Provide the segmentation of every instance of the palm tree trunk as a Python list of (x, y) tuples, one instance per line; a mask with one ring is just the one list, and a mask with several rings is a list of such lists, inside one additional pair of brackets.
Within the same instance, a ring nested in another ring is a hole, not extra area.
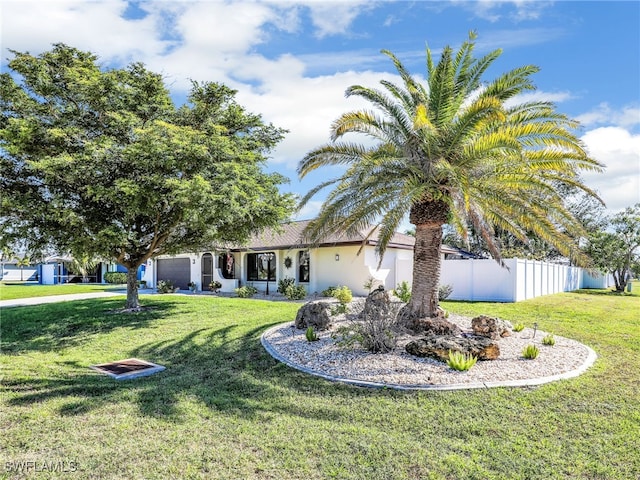
[(127, 309), (135, 309), (139, 308), (138, 284), (137, 277), (137, 267), (128, 266), (127, 275), (127, 297), (125, 307)]
[(430, 318), (440, 316), (438, 297), (439, 282), (441, 266), (441, 259), (442, 225), (437, 223), (416, 225), (414, 255), (412, 295), (407, 307), (408, 312), (413, 319), (422, 318)]

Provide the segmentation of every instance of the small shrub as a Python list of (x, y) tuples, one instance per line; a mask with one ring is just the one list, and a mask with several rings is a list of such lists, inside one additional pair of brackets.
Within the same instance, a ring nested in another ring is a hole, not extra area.
[(552, 334), (548, 334), (542, 339), (542, 343), (545, 345), (550, 346), (554, 346), (556, 342), (554, 337)]
[(523, 350), (522, 355), (525, 359), (534, 359), (538, 356), (539, 352), (539, 348), (532, 344), (528, 344)]
[(219, 281), (211, 281), (208, 286), (211, 291), (215, 293), (221, 288), (222, 288), (222, 283)]
[(397, 305), (378, 306), (365, 304), (361, 319), (349, 322), (349, 324), (338, 328), (336, 335), (341, 337), (337, 344), (344, 347), (349, 347), (357, 343), (361, 345), (365, 350), (375, 353), (385, 353), (394, 349), (397, 343), (398, 328), (399, 326), (396, 320), (399, 306)]
[(305, 287), (301, 285), (295, 286), (297, 285), (289, 285), (286, 289), (284, 293), (285, 297), (290, 300), (301, 300), (305, 298), (307, 293)]
[(351, 302), (353, 297), (351, 290), (346, 286), (338, 287), (332, 296), (337, 299), (340, 303), (345, 305)]
[(470, 355), (466, 355), (461, 352), (449, 350), (447, 365), (451, 368), (458, 371), (466, 371), (475, 365), (477, 361), (477, 357)]
[(406, 280), (398, 284), (396, 288), (393, 292), (393, 294), (405, 303), (409, 302), (411, 298), (411, 288)]
[(318, 341), (319, 339), (318, 335), (316, 334), (315, 329), (311, 326), (309, 326), (306, 331), (305, 334), (307, 341), (310, 342)]
[(333, 297), (335, 292), (339, 287), (335, 286), (331, 286), (321, 292), (321, 296), (326, 297)]
[(246, 286), (240, 287), (235, 289), (235, 293), (241, 298), (250, 298), (258, 292), (257, 288), (254, 287), (250, 285), (244, 285)]
[(278, 281), (278, 285), (277, 292), (281, 294), (286, 295), (286, 291), (288, 287), (293, 286), (295, 286), (295, 279), (293, 278), (283, 278)]
[(440, 285), (438, 291), (438, 296), (440, 301), (447, 299), (451, 294), (453, 291), (453, 286), (449, 284), (445, 284), (447, 285)]
[(138, 287), (142, 289), (146, 289), (147, 287), (147, 281), (145, 280), (142, 280), (138, 281)]
[(170, 280), (159, 280), (157, 284), (157, 291), (159, 294), (174, 293), (176, 289), (173, 284)]
[(346, 286), (337, 287), (334, 291), (333, 296), (339, 301), (339, 305), (332, 313), (347, 313), (347, 304), (351, 302), (353, 297), (350, 289)]
[(123, 284), (127, 283), (127, 274), (123, 272), (106, 272), (104, 275), (104, 279), (106, 283), (113, 284)]
[(513, 331), (517, 332), (521, 332), (524, 328), (524, 324), (522, 323), (517, 323), (517, 324), (513, 326)]
[(379, 280), (372, 276), (370, 276), (364, 284), (363, 286), (369, 293), (379, 284)]

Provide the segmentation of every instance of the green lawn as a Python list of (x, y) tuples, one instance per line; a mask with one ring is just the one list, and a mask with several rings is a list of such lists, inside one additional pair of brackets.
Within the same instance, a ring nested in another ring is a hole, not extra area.
[(81, 284), (72, 284), (44, 285), (14, 282), (8, 283), (4, 283), (0, 282), (0, 300), (9, 300), (25, 298), (71, 294), (98, 292), (114, 290), (126, 290), (126, 285)]
[[(595, 365), (580, 377), (533, 388), (509, 388), (447, 392), (405, 392), (357, 388), (329, 382), (300, 373), (276, 362), (260, 347), (259, 336), (268, 326), (293, 319), (300, 304), (199, 296), (142, 296), (143, 303), (153, 309), (128, 316), (110, 311), (123, 305), (124, 297), (6, 309), (2, 311), (2, 393), (0, 403), (0, 478), (13, 478), (17, 462), (48, 462), (76, 472), (35, 473), (29, 478), (204, 479), (637, 479), (640, 475), (640, 287), (637, 283), (634, 297), (587, 291), (549, 296), (515, 304), (445, 302), (445, 309), (464, 314), (488, 313), (530, 325), (535, 321), (545, 331), (574, 338), (592, 346), (600, 356)], [(135, 356), (165, 365), (167, 370), (154, 376), (120, 383), (92, 372), (88, 365)]]

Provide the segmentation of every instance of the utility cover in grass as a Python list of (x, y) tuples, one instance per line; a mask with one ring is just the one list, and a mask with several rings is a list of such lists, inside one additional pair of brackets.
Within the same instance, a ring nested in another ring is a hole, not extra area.
[(135, 358), (126, 359), (102, 364), (90, 366), (92, 369), (109, 376), (117, 380), (121, 380), (132, 379), (151, 375), (158, 372), (165, 370), (165, 367), (160, 365)]

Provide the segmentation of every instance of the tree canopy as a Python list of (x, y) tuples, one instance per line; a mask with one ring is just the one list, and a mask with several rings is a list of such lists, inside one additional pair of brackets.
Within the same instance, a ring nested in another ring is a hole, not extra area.
[(617, 291), (623, 291), (627, 280), (640, 261), (640, 202), (608, 218), (604, 228), (593, 232), (589, 236), (585, 251), (593, 259), (595, 267), (603, 272), (612, 274)]
[(109, 258), (129, 268), (127, 307), (137, 307), (136, 268), (153, 256), (203, 249), (229, 242), (243, 242), (251, 233), (278, 224), (289, 216), (295, 200), (289, 195), (280, 193), (278, 188), (287, 178), (262, 171), (269, 151), (283, 138), (285, 131), (263, 121), (260, 115), (249, 113), (234, 100), (236, 92), (222, 84), (193, 82), (186, 104), (176, 108), (160, 75), (135, 62), (122, 69), (103, 69), (94, 54), (57, 43), (52, 49), (37, 56), (13, 51), (8, 73), (0, 75), (0, 155), (2, 199), (2, 243), (23, 241), (33, 248), (52, 246), (59, 250)]
[[(302, 201), (307, 203), (318, 191), (332, 187), (317, 219), (307, 230), (308, 237), (317, 240), (335, 231), (353, 232), (373, 224), (379, 228), (378, 252), (381, 258), (394, 233), (408, 214), (410, 222), (416, 226), (414, 251), (412, 297), (407, 309), (411, 319), (442, 315), (437, 305), (442, 227), (447, 222), (466, 238), (471, 227), (481, 236), (493, 258), (501, 262), (500, 246), (495, 235), (498, 228), (523, 239), (530, 233), (554, 246), (563, 254), (581, 262), (587, 261), (575, 241), (585, 232), (566, 206), (558, 185), (572, 186), (595, 196), (579, 179), (580, 170), (600, 170), (600, 164), (589, 156), (580, 141), (572, 131), (578, 123), (556, 111), (553, 103), (542, 101), (517, 101), (517, 95), (536, 89), (531, 78), (539, 69), (530, 64), (513, 69), (489, 81), (482, 80), (485, 72), (502, 55), (499, 49), (479, 58), (474, 57), (475, 37), (473, 31), (457, 52), (447, 45), (437, 63), (428, 47), (426, 84), (420, 83), (390, 51), (383, 51), (393, 62), (401, 82), (381, 81), (381, 89), (354, 85), (345, 94), (366, 99), (373, 109), (344, 113), (332, 125), (332, 142), (309, 152), (299, 164), (298, 171), (302, 177), (326, 165), (345, 165), (345, 173), (314, 188)], [(367, 137), (366, 144), (342, 140), (349, 133)]]

